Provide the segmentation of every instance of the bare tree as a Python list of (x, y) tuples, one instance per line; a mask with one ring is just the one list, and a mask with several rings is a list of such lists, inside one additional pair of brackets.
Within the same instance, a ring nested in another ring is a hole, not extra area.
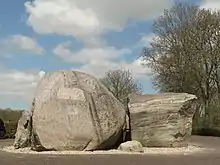
[(210, 118), (209, 109), (210, 105), (215, 98), (220, 99), (220, 48), (220, 12), (202, 9), (197, 6), (181, 3), (177, 3), (170, 9), (164, 11), (163, 15), (154, 22), (153, 28), (156, 38), (151, 43), (149, 47), (144, 48), (144, 61), (147, 61), (155, 74), (154, 81), (155, 86), (164, 92), (185, 92), (195, 94), (199, 99), (204, 108), (209, 123)]
[(139, 85), (137, 84), (130, 71), (128, 70), (123, 69), (119, 69), (117, 70), (111, 70), (107, 72), (106, 72), (105, 76), (101, 79), (101, 81), (116, 98), (124, 104), (126, 104), (126, 100), (129, 94), (133, 93), (134, 92), (141, 93), (141, 89)]

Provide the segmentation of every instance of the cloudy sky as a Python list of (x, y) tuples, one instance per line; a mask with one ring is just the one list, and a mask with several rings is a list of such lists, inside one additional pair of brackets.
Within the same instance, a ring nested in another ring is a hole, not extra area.
[[(94, 75), (101, 78), (108, 69), (125, 68), (130, 69), (135, 77), (146, 93), (155, 93), (149, 77), (150, 69), (144, 68), (140, 65), (140, 57), (142, 47), (148, 44), (152, 37), (151, 26), (154, 19), (160, 15), (164, 8), (170, 8), (175, 0), (90, 0), (34, 0), (30, 1), (24, 0), (1, 0), (0, 11), (1, 11), (0, 18), (0, 107), (4, 108), (8, 107), (15, 108), (28, 108), (36, 85), (45, 72), (49, 72), (62, 69), (71, 69), (80, 70)], [(220, 0), (180, 0), (183, 2), (194, 3), (207, 8), (220, 8)]]

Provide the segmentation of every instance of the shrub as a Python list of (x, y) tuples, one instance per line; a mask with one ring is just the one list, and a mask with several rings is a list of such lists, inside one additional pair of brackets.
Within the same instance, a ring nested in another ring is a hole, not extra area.
[(202, 128), (193, 128), (192, 133), (194, 135), (207, 136), (211, 136), (220, 137), (220, 128), (212, 127), (204, 127)]
[(9, 123), (5, 123), (6, 133), (6, 134), (5, 138), (14, 139), (15, 137), (16, 132), (18, 123), (16, 122), (11, 122)]

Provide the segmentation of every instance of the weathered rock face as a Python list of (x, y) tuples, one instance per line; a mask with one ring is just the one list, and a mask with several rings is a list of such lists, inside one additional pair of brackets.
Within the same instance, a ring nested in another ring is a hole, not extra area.
[(4, 123), (1, 118), (0, 120), (0, 139), (4, 138), (5, 136), (6, 131)]
[(142, 143), (143, 147), (176, 147), (187, 146), (189, 138), (191, 134), (192, 126), (192, 120), (193, 116), (196, 111), (196, 96), (184, 93), (164, 93), (166, 94), (144, 95), (134, 94), (130, 95), (130, 99), (129, 108), (131, 115), (131, 128), (132, 140), (136, 140)]
[(141, 143), (137, 141), (128, 141), (126, 142), (121, 144), (118, 148), (118, 150), (120, 150), (126, 152), (140, 152), (140, 153), (144, 152), (143, 148)]
[(54, 73), (45, 75), (43, 79), (40, 81), (36, 90), (35, 98), (35, 102), (32, 113), (32, 143), (39, 144), (45, 149), (64, 150), (87, 150), (108, 149), (115, 145), (121, 136), (122, 130), (124, 128), (126, 112), (122, 104), (95, 78), (87, 74), (76, 71), (60, 71)]
[(17, 131), (15, 135), (15, 139), (14, 146), (16, 148), (22, 148), (30, 146), (30, 137), (31, 135), (30, 128), (31, 130), (30, 125), (30, 116), (29, 112), (25, 111), (23, 111), (22, 115), (18, 123)]

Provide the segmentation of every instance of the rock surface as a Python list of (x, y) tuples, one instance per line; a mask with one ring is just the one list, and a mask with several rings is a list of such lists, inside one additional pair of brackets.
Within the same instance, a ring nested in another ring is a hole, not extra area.
[(109, 92), (105, 86), (92, 76), (78, 71), (60, 71), (49, 74), (46, 74), (42, 80), (39, 83), (36, 90), (35, 98), (35, 102), (32, 113), (32, 144), (41, 145), (41, 148), (57, 150), (90, 150), (107, 149), (115, 146), (122, 134), (122, 129), (124, 128), (126, 112), (122, 104)]
[(30, 116), (29, 112), (25, 111), (23, 111), (22, 115), (18, 122), (17, 133), (16, 131), (15, 138), (14, 147), (17, 148), (21, 148), (28, 147), (30, 144), (30, 130), (29, 126)]
[(193, 116), (196, 111), (196, 100), (197, 100), (196, 96), (184, 93), (167, 93), (163, 94), (142, 95), (138, 94), (131, 94), (130, 97), (129, 107), (131, 119), (131, 128), (132, 140), (136, 140), (140, 142), (145, 147), (183, 147), (188, 145), (188, 141), (190, 137), (192, 128), (192, 120)]
[(141, 143), (137, 141), (128, 141), (126, 142), (121, 144), (118, 148), (118, 150), (126, 152), (140, 152), (140, 153), (144, 152), (144, 150)]

